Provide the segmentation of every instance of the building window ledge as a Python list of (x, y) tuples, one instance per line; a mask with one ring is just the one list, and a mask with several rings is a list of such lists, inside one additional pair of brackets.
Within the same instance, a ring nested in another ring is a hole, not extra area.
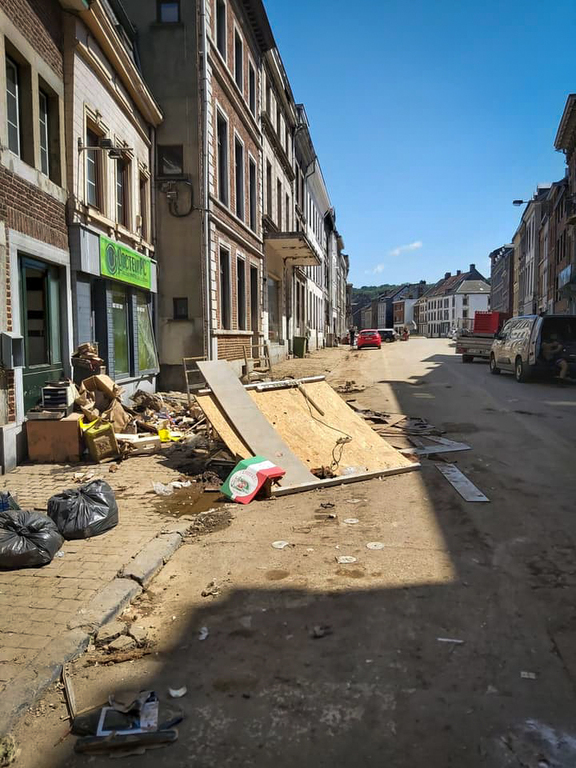
[(17, 155), (7, 149), (0, 150), (0, 162), (2, 166), (36, 188), (54, 198), (60, 203), (65, 204), (67, 199), (67, 193), (65, 189), (57, 185), (39, 170), (30, 165), (24, 161)]
[(255, 333), (250, 330), (239, 330), (219, 329), (215, 329), (211, 332), (213, 336), (237, 336), (246, 337), (251, 336)]

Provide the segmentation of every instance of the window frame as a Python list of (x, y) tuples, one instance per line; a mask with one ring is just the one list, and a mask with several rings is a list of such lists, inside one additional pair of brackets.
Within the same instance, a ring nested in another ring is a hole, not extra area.
[[(131, 161), (129, 157), (124, 156), (115, 160), (115, 221), (124, 228), (131, 231), (130, 211), (131, 199), (131, 191), (130, 187), (131, 171)], [(122, 199), (121, 205), (119, 203), (118, 194), (120, 178), (121, 179)], [(119, 206), (121, 206), (122, 214), (120, 218), (118, 212)], [(121, 166), (121, 173), (118, 172)]]
[[(188, 297), (173, 297), (173, 320), (189, 320), (189, 304)], [(180, 306), (185, 306), (185, 313), (177, 308)], [(185, 302), (185, 304), (179, 305), (178, 302)]]
[(249, 199), (249, 218), (248, 223), (250, 228), (253, 232), (257, 232), (257, 190), (258, 186), (257, 173), (257, 164), (255, 159), (249, 152), (248, 173)]
[(248, 64), (248, 103), (251, 114), (256, 118), (257, 108), (257, 91), (256, 68), (249, 57)]
[[(156, 144), (156, 176), (160, 179), (180, 179), (184, 177), (184, 149), (182, 144)], [(181, 156), (181, 166), (179, 171), (172, 173), (165, 172), (161, 169), (165, 159), (165, 150), (176, 150)]]
[(277, 176), (276, 190), (276, 194), (277, 198), (276, 203), (277, 208), (276, 215), (276, 221), (279, 231), (282, 231), (282, 215), (283, 201), (282, 199), (283, 187), (281, 179)]
[[(235, 215), (243, 222), (245, 222), (246, 209), (245, 200), (245, 153), (245, 148), (244, 143), (238, 134), (234, 131), (234, 173), (235, 177), (234, 181), (235, 185)], [(241, 160), (240, 169), (241, 173), (238, 173), (239, 170), (238, 155), (239, 150), (241, 153)]]
[[(102, 213), (104, 208), (103, 180), (104, 176), (103, 169), (103, 164), (104, 160), (102, 151), (99, 149), (86, 149), (85, 174), (85, 198), (86, 204)], [(86, 144), (87, 147), (99, 147), (99, 142), (102, 135), (95, 131), (91, 124), (87, 123), (85, 128)], [(95, 192), (94, 198), (94, 202), (91, 202), (89, 193), (90, 181), (88, 170), (90, 161), (94, 168), (94, 180), (93, 184)], [(91, 138), (96, 140), (92, 143)]]
[[(227, 5), (225, 0), (216, 0), (215, 7), (215, 37), (216, 47), (225, 62), (227, 62)], [(221, 11), (222, 16), (219, 15)]]
[[(160, 24), (164, 24), (168, 25), (173, 24), (177, 24), (181, 23), (181, 5), (180, 0), (157, 0), (157, 11), (156, 22)], [(177, 20), (168, 21), (161, 18), (162, 7), (166, 5), (176, 6), (177, 12)]]
[[(8, 134), (8, 149), (16, 155), (21, 158), (22, 154), (21, 121), (20, 86), (20, 71), (18, 63), (7, 54), (5, 57), (6, 81), (6, 88), (5, 92), (6, 104), (6, 118)], [(12, 123), (9, 119), (8, 99), (10, 96), (15, 100), (17, 124)], [(13, 68), (14, 73), (15, 93), (11, 93), (8, 89), (8, 69)], [(16, 129), (17, 147), (16, 152), (10, 145), (10, 134), (9, 127), (11, 126)]]
[[(230, 247), (221, 243), (219, 247), (219, 304), (218, 308), (219, 312), (219, 325), (221, 330), (232, 330), (232, 308), (231, 285), (231, 252)], [(223, 264), (227, 266), (223, 271)]]
[(141, 171), (139, 173), (139, 184), (138, 188), (139, 192), (139, 214), (141, 218), (140, 229), (140, 235), (144, 241), (149, 242), (150, 238), (150, 234), (148, 230), (149, 219), (148, 214), (148, 187), (150, 179), (149, 176)]
[(234, 80), (241, 93), (244, 94), (244, 42), (239, 29), (235, 23), (234, 28)]
[[(229, 121), (224, 112), (217, 106), (216, 113), (217, 176), (218, 184), (217, 195), (220, 202), (228, 208), (230, 205), (230, 180)], [(221, 125), (225, 126), (225, 142), (221, 141), (220, 130)]]
[(236, 261), (236, 291), (237, 313), (237, 324), (238, 330), (247, 330), (247, 293), (246, 270), (246, 260), (244, 256), (237, 252)]
[[(49, 122), (50, 118), (49, 97), (40, 87), (38, 91), (39, 111), (39, 117), (40, 139), (39, 143), (40, 157), (41, 172), (50, 178), (50, 135)], [(44, 170), (43, 151), (45, 155), (46, 168)], [(45, 143), (44, 148), (42, 142), (43, 138)]]

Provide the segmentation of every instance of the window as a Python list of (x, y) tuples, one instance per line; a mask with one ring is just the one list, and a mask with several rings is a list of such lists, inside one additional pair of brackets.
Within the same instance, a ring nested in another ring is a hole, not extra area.
[(237, 301), (238, 323), (238, 327), (241, 331), (246, 329), (246, 282), (245, 261), (239, 257), (237, 259)]
[(226, 249), (221, 247), (220, 250), (220, 294), (219, 298), (220, 308), (220, 325), (221, 329), (231, 329), (230, 296), (230, 254)]
[(279, 105), (277, 103), (276, 116), (276, 129), (278, 136), (281, 142), (281, 110)]
[(249, 65), (248, 92), (249, 108), (252, 114), (256, 116), (256, 74), (253, 66), (250, 62)]
[(179, 0), (158, 0), (157, 7), (157, 21), (163, 23), (176, 23), (180, 22), (180, 4)]
[(86, 133), (86, 146), (94, 148), (86, 150), (86, 199), (88, 204), (98, 209), (102, 208), (102, 159), (101, 152), (97, 148), (99, 145), (99, 137), (92, 131), (89, 128)]
[(20, 156), (20, 103), (19, 80), (19, 73), (18, 66), (10, 59), (6, 57), (6, 88), (7, 110), (8, 138), (8, 148), (14, 153)]
[(256, 163), (250, 158), (249, 165), (249, 225), (252, 230), (256, 232), (257, 199), (257, 188)]
[(127, 228), (129, 227), (129, 170), (130, 164), (124, 158), (116, 160), (116, 221), (120, 224)]
[(276, 222), (280, 230), (282, 226), (282, 184), (279, 178), (277, 181), (277, 215)]
[(236, 137), (235, 142), (235, 194), (236, 214), (243, 222), (245, 214), (245, 194), (244, 171), (244, 148), (241, 142)]
[(267, 82), (266, 89), (266, 110), (267, 114), (271, 120), (271, 88), (269, 84)]
[(144, 293), (136, 292), (136, 327), (138, 350), (138, 372), (144, 372), (158, 369), (158, 360), (151, 316), (150, 308), (147, 297)]
[(271, 165), (268, 160), (266, 163), (266, 196), (267, 194), (266, 203), (266, 214), (271, 217), (272, 215), (272, 169)]
[(228, 156), (228, 125), (224, 117), (218, 111), (217, 116), (217, 139), (218, 161), (218, 192), (219, 200), (227, 206), (229, 203), (229, 179)]
[(234, 73), (235, 81), (240, 90), (243, 92), (243, 45), (242, 40), (238, 32), (235, 30), (234, 41)]
[(224, 0), (217, 0), (216, 5), (216, 37), (217, 47), (220, 53), (226, 61), (226, 40), (227, 36), (226, 29), (226, 6)]
[(285, 229), (286, 233), (291, 231), (290, 226), (290, 199), (288, 194), (286, 194), (285, 199), (285, 216), (286, 218)]
[(111, 304), (113, 338), (114, 348), (114, 373), (115, 377), (125, 375), (129, 375), (130, 371), (129, 358), (129, 332), (128, 301), (125, 289), (114, 288), (111, 293), (112, 306)]
[(268, 316), (268, 327), (269, 339), (272, 341), (278, 341), (280, 337), (280, 323), (279, 300), (279, 281), (268, 276), (267, 281)]
[(183, 175), (183, 145), (158, 145), (157, 150), (157, 171), (159, 176), (164, 177), (179, 176)]
[(141, 219), (140, 222), (140, 231), (141, 237), (148, 242), (149, 237), (148, 226), (148, 178), (141, 174), (139, 181), (139, 211)]
[(183, 297), (181, 298), (173, 298), (173, 318), (176, 320), (187, 320), (189, 316), (188, 313), (188, 297)]
[(49, 159), (48, 118), (48, 97), (41, 91), (39, 91), (39, 109), (40, 157), (42, 174), (43, 173), (49, 177)]

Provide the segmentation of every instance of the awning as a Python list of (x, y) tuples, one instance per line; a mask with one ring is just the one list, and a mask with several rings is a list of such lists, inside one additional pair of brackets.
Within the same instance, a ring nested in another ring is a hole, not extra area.
[(300, 266), (319, 266), (321, 262), (309, 239), (304, 232), (282, 232), (278, 233), (269, 233), (265, 234), (264, 242), (266, 252), (274, 255), (284, 260), (289, 260), (290, 264)]

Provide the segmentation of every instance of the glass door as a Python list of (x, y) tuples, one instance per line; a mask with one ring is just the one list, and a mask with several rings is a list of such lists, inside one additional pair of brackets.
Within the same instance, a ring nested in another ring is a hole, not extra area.
[(47, 381), (57, 380), (64, 375), (62, 360), (60, 296), (60, 277), (58, 268), (23, 257), (20, 264), (22, 333), (24, 340), (24, 358), (23, 381), (25, 412), (37, 404), (41, 397), (41, 390)]

